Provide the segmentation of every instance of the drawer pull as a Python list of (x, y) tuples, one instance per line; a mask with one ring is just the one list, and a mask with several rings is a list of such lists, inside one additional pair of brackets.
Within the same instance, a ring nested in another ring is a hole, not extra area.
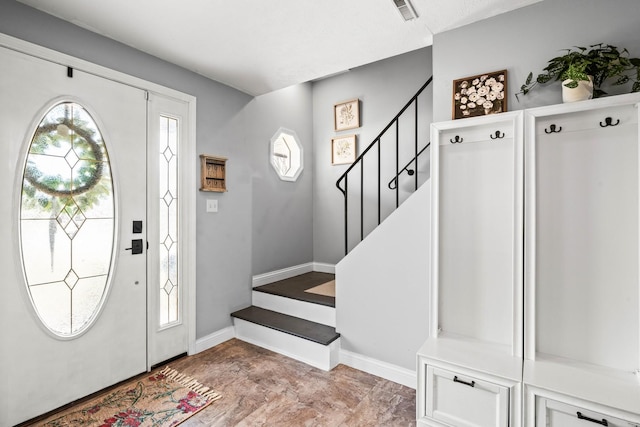
[(459, 383), (472, 387), (475, 387), (475, 381), (468, 382), (461, 380), (456, 376), (454, 376), (453, 381)]
[(577, 416), (579, 420), (580, 419), (588, 421), (599, 424), (604, 426), (608, 426), (608, 423), (606, 419), (598, 420), (585, 416), (580, 412), (577, 412)]

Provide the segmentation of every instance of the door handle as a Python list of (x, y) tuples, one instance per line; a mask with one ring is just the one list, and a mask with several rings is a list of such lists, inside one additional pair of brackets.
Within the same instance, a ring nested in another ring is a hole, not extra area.
[(458, 378), (458, 376), (454, 376), (453, 381), (458, 383), (466, 385), (470, 387), (475, 387), (475, 381), (469, 381), (471, 382), (464, 381)]
[(132, 247), (128, 248), (125, 248), (125, 250), (131, 250), (132, 255), (139, 254), (143, 253), (143, 240), (141, 239), (134, 239), (130, 242)]
[(608, 421), (605, 419), (599, 420), (588, 417), (579, 412), (576, 413), (578, 419), (579, 419), (591, 422), (605, 426), (608, 426)]

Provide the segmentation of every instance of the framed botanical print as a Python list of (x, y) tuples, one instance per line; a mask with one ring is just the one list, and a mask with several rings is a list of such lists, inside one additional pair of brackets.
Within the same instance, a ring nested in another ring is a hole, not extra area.
[(355, 162), (357, 149), (356, 144), (356, 135), (349, 135), (347, 136), (343, 136), (332, 138), (331, 144), (332, 156), (332, 165), (349, 164)]
[(342, 102), (334, 105), (334, 130), (339, 131), (357, 128), (360, 127), (359, 106), (359, 99), (353, 99), (351, 100)]

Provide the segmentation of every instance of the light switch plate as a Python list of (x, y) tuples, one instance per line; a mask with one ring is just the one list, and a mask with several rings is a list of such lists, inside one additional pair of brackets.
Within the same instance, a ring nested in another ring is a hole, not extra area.
[(214, 212), (218, 212), (218, 200), (216, 199), (207, 199), (206, 202), (206, 212), (210, 213)]

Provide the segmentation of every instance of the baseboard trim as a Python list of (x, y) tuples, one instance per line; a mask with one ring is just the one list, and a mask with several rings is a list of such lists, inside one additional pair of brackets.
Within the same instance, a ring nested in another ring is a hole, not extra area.
[(417, 378), (417, 373), (413, 371), (356, 353), (341, 349), (340, 352), (340, 363), (351, 367), (383, 378), (403, 385), (416, 390)]
[[(348, 351), (349, 350), (339, 349), (339, 362), (350, 367), (375, 375), (411, 388), (416, 390), (417, 378), (417, 373), (413, 371), (359, 354)], [(245, 337), (237, 337), (234, 326), (230, 326), (196, 340), (196, 353), (201, 352), (234, 338), (238, 338), (244, 340), (253, 344), (260, 345), (271, 350), (279, 351), (268, 347), (262, 343), (252, 342)]]
[(228, 327), (220, 330), (201, 338), (197, 339), (195, 345), (195, 354), (206, 350), (216, 346), (235, 337), (235, 329), (232, 325)]
[(252, 287), (261, 286), (300, 275), (306, 273), (314, 271), (325, 273), (335, 274), (335, 265), (331, 264), (314, 262), (307, 263), (257, 275), (252, 276)]
[(295, 266), (258, 275), (253, 276), (252, 281), (252, 287), (260, 286), (275, 282), (281, 280), (283, 280), (313, 271), (314, 263), (306, 263)]
[(313, 271), (315, 271), (325, 273), (335, 274), (335, 264), (331, 264), (315, 262), (313, 264)]

